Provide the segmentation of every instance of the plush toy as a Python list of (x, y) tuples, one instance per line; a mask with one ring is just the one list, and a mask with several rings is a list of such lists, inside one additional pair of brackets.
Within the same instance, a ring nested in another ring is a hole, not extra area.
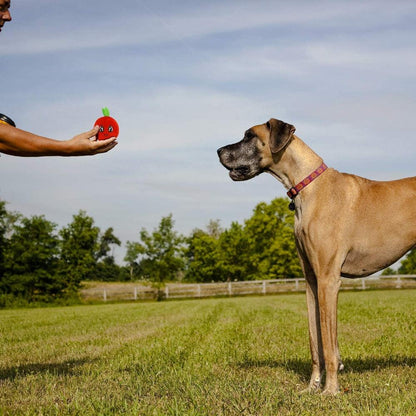
[(94, 126), (99, 126), (99, 130), (97, 134), (97, 140), (103, 140), (114, 137), (118, 137), (119, 131), (119, 127), (117, 122), (114, 118), (110, 117), (110, 113), (107, 107), (102, 109), (103, 117), (97, 119)]

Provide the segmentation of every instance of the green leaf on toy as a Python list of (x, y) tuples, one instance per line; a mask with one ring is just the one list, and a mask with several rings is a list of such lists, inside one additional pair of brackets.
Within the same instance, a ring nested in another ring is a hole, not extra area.
[(107, 107), (103, 107), (105, 108), (102, 108), (102, 112), (104, 116), (110, 116), (110, 113), (108, 108)]

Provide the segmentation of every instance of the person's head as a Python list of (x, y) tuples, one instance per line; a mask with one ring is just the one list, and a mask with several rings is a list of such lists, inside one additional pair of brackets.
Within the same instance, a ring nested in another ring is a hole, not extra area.
[(0, 0), (0, 30), (1, 32), (2, 28), (6, 21), (7, 22), (12, 20), (11, 15), (9, 10), (10, 6), (10, 0)]

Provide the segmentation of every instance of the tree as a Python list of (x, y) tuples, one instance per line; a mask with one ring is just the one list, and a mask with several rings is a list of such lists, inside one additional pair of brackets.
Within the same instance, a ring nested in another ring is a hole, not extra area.
[(98, 250), (95, 255), (97, 262), (94, 278), (101, 281), (119, 281), (126, 280), (124, 270), (115, 263), (114, 255), (110, 253), (113, 245), (121, 246), (121, 241), (114, 235), (114, 231), (112, 227), (110, 227), (103, 233), (99, 233)]
[(249, 259), (250, 251), (245, 230), (245, 227), (236, 222), (232, 222), (230, 228), (223, 231), (219, 238), (219, 249), (221, 258), (220, 262), (221, 272), (219, 280), (223, 281), (242, 280), (249, 280), (250, 278), (252, 266)]
[[(183, 249), (182, 245), (184, 240), (174, 229), (174, 222), (171, 215), (162, 218), (158, 227), (150, 234), (144, 227), (140, 232), (140, 238), (141, 242), (133, 243), (128, 241), (129, 258), (130, 262), (138, 261), (137, 262), (143, 277), (153, 281), (160, 290), (163, 281), (173, 280), (178, 277), (178, 273), (182, 270), (184, 262), (182, 253)], [(136, 253), (136, 258), (133, 257)]]
[(246, 253), (246, 246), (244, 242), (243, 227), (236, 222), (232, 223), (229, 229), (224, 230), (219, 227), (219, 221), (211, 221), (207, 227), (207, 231), (196, 229), (187, 240), (187, 248), (185, 252), (187, 263), (185, 280), (189, 281), (204, 282), (238, 280), (245, 280), (246, 276), (246, 263), (244, 260)]
[(122, 242), (114, 235), (114, 231), (112, 227), (109, 227), (104, 233), (99, 235), (99, 241), (98, 250), (96, 254), (96, 260), (104, 259), (108, 257), (115, 257), (112, 255), (108, 255), (111, 250), (111, 245), (115, 245), (120, 246)]
[(7, 216), (6, 204), (5, 201), (0, 201), (0, 283), (1, 281), (3, 276), (4, 270), (4, 258), (6, 247), (7, 242), (6, 235), (6, 230), (7, 224), (6, 226)]
[(113, 256), (106, 256), (97, 264), (95, 274), (100, 281), (128, 281), (130, 276), (126, 267), (121, 267), (115, 263), (115, 260)]
[(202, 282), (215, 281), (269, 279), (301, 276), (301, 269), (297, 254), (293, 232), (294, 224), (293, 214), (288, 208), (288, 199), (276, 198), (268, 204), (264, 202), (258, 204), (255, 208), (252, 216), (241, 225), (234, 221), (227, 230), (220, 229), (218, 221), (211, 221), (207, 228), (207, 231), (195, 230), (187, 241), (188, 245), (186, 252), (187, 263), (186, 274), (186, 280)]
[(299, 277), (302, 273), (298, 256), (294, 236), (294, 215), (288, 208), (288, 201), (284, 198), (276, 198), (268, 204), (264, 202), (258, 204), (255, 208), (252, 217), (245, 221), (245, 227), (244, 232), (247, 239), (249, 250), (249, 262), (251, 266), (249, 269), (249, 279), (265, 279), (286, 278)]
[(288, 200), (281, 198), (276, 198), (268, 204), (264, 202), (258, 204), (253, 211), (253, 215), (241, 225), (234, 221), (229, 228), (224, 230), (220, 227), (218, 221), (211, 221), (207, 228), (207, 231), (195, 230), (187, 241), (188, 245), (186, 252), (187, 263), (186, 274), (186, 280), (202, 282), (215, 281), (269, 279), (301, 276), (301, 269), (297, 254), (293, 232), (294, 224), (294, 215), (288, 208)]
[(21, 225), (15, 225), (13, 228), (13, 233), (9, 240), (4, 259), (4, 275), (1, 284), (3, 292), (24, 297), (29, 301), (40, 300), (46, 300), (52, 297), (61, 296), (66, 288), (66, 283), (63, 279), (59, 279), (57, 275), (58, 267), (59, 245), (59, 241), (55, 231), (56, 225), (47, 220), (42, 216), (32, 216), (34, 217), (21, 219)]
[(225, 230), (221, 227), (220, 222), (220, 220), (218, 219), (216, 220), (210, 220), (207, 226), (207, 231), (208, 235), (217, 239), (218, 239), (223, 232)]
[(399, 274), (416, 274), (416, 249), (412, 249), (407, 255), (401, 262), (401, 264), (397, 272)]
[(134, 280), (135, 275), (136, 276), (140, 276), (138, 260), (139, 256), (141, 252), (141, 248), (140, 243), (127, 241), (126, 246), (126, 253), (124, 259), (124, 260), (128, 265), (130, 277), (130, 280)]
[(100, 229), (94, 225), (94, 220), (86, 214), (86, 212), (81, 210), (78, 214), (73, 216), (73, 221), (67, 226), (60, 230), (61, 242), (61, 273), (68, 283), (69, 288), (72, 292), (76, 292), (80, 285), (81, 281), (94, 279), (95, 275), (97, 260), (99, 256), (101, 247), (99, 239)]
[(15, 212), (11, 212), (7, 211), (6, 206), (7, 202), (0, 200), (0, 288), (4, 272), (4, 260), (5, 254), (13, 228), (14, 224), (21, 218), (21, 215)]
[(193, 282), (207, 282), (223, 280), (222, 259), (221, 252), (219, 246), (218, 237), (210, 234), (202, 230), (197, 229), (192, 232), (191, 236), (186, 239), (187, 247), (185, 251), (185, 256), (187, 260), (187, 264), (185, 280)]
[(397, 274), (397, 271), (390, 267), (388, 267), (382, 271), (381, 275), (386, 276)]

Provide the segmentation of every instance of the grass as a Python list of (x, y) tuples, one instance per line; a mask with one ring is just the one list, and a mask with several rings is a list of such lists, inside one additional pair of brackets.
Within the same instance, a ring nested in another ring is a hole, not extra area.
[(296, 415), (415, 415), (416, 409), (416, 290), (341, 293), (339, 304), (339, 339), (346, 370), (340, 376), (342, 393), (335, 397), (298, 394), (306, 386), (310, 371), (305, 294), (242, 298), (193, 300), (156, 303), (134, 303), (0, 311), (0, 415)]

